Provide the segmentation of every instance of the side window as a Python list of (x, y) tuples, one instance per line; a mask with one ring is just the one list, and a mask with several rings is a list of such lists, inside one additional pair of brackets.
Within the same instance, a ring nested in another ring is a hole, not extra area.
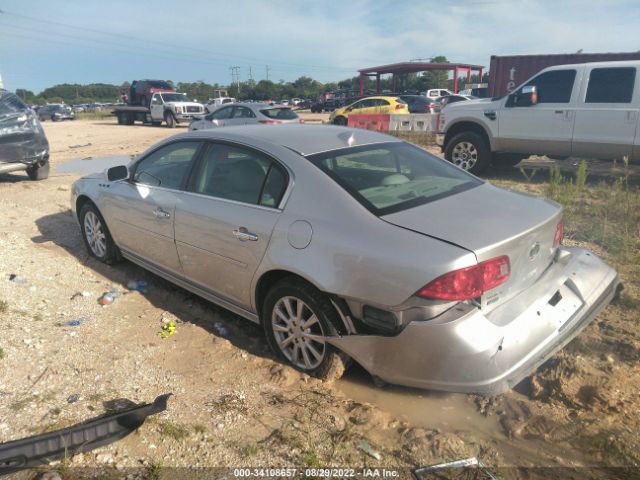
[(226, 119), (230, 118), (232, 110), (232, 107), (226, 107), (215, 111), (212, 115), (212, 119)]
[(537, 89), (538, 103), (566, 103), (570, 102), (572, 92), (576, 74), (576, 70), (556, 70), (543, 73), (528, 82), (525, 86), (536, 86)]
[(364, 108), (364, 101), (359, 101), (355, 103), (354, 103), (351, 108), (353, 109), (357, 109)]
[(255, 205), (259, 204), (273, 207), (277, 206), (286, 188), (286, 176), (279, 166), (261, 153), (246, 149), (223, 144), (211, 144), (203, 157), (190, 189), (193, 192)]
[(376, 99), (376, 106), (388, 106), (391, 104), (386, 100), (382, 99), (378, 99), (377, 101)]
[(154, 94), (152, 98), (151, 104), (154, 105), (160, 105), (163, 103), (159, 94)]
[(233, 112), (232, 118), (251, 118), (255, 117), (255, 116), (251, 110), (245, 107), (235, 107), (234, 111)]
[(152, 153), (143, 159), (136, 165), (133, 179), (136, 183), (153, 186), (159, 186), (174, 189), (180, 189), (187, 174), (192, 160), (201, 144), (200, 142), (177, 142), (161, 148)]
[(636, 69), (632, 67), (620, 67), (616, 68), (597, 68), (592, 70), (590, 76), (586, 94), (585, 103), (631, 103), (635, 81)]

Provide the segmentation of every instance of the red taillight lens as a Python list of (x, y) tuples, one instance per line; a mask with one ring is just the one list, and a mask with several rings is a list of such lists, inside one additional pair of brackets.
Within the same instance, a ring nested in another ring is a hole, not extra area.
[(507, 281), (510, 274), (510, 264), (508, 256), (501, 256), (480, 263), (477, 265), (456, 270), (439, 277), (418, 291), (417, 295), (426, 298), (448, 300), (465, 300), (481, 296), (483, 293), (496, 287)]
[(264, 124), (278, 124), (282, 123), (282, 121), (274, 120), (259, 120), (259, 123)]
[(396, 104), (395, 109), (396, 110), (403, 110), (405, 106), (406, 105), (400, 104)]
[(557, 225), (553, 241), (553, 246), (554, 248), (558, 246), (559, 246), (563, 239), (564, 235), (564, 221), (562, 218)]
[(304, 124), (305, 122), (305, 120), (301, 118), (299, 119), (299, 123)]

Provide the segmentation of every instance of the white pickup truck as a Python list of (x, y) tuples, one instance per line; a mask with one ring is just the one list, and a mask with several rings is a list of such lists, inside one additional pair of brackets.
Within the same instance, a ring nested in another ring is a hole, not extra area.
[(640, 109), (640, 61), (616, 61), (555, 66), (544, 69), (511, 93), (502, 97), (454, 103), (443, 108), (440, 114), (437, 139), (447, 160), (472, 173), (480, 173), (494, 161), (515, 163), (531, 155), (546, 155), (557, 158), (573, 156), (606, 159), (629, 157), (631, 161), (640, 160), (640, 125), (638, 120)]

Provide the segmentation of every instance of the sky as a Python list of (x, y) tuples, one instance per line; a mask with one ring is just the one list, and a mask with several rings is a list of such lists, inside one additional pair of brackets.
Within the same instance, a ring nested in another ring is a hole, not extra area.
[(238, 66), (241, 81), (253, 80), (291, 81), (304, 75), (322, 82), (336, 81), (355, 76), (360, 68), (445, 55), (449, 61), (488, 66), (491, 55), (561, 53), (630, 52), (640, 50), (640, 37), (637, 32), (640, 16), (640, 3), (636, 0), (438, 0), (223, 0), (56, 0), (0, 0), (0, 74), (7, 89), (25, 88), (37, 93), (49, 86), (61, 83), (120, 83), (142, 78), (153, 78), (183, 82), (202, 81), (227, 85), (231, 80), (230, 66)]

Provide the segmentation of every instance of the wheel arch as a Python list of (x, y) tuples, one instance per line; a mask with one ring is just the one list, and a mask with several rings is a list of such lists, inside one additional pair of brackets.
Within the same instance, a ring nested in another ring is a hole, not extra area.
[(445, 135), (444, 144), (443, 143), (445, 149), (450, 140), (456, 135), (463, 132), (473, 132), (478, 134), (482, 137), (490, 151), (493, 152), (494, 148), (491, 138), (486, 129), (483, 125), (474, 121), (464, 120), (466, 121), (460, 121), (449, 127)]
[(277, 283), (285, 278), (292, 278), (306, 283), (312, 286), (327, 296), (335, 309), (341, 321), (342, 325), (335, 325), (341, 335), (349, 333), (353, 330), (353, 326), (350, 320), (350, 313), (346, 304), (340, 297), (327, 293), (315, 283), (297, 273), (283, 269), (274, 269), (263, 273), (257, 281), (254, 290), (254, 296), (255, 308), (258, 314), (259, 322), (262, 322), (261, 314), (265, 299), (270, 289)]
[(78, 221), (80, 221), (80, 213), (82, 208), (88, 203), (90, 203), (94, 205), (98, 210), (99, 212), (99, 209), (96, 204), (89, 196), (85, 194), (80, 194), (76, 200), (76, 216)]

